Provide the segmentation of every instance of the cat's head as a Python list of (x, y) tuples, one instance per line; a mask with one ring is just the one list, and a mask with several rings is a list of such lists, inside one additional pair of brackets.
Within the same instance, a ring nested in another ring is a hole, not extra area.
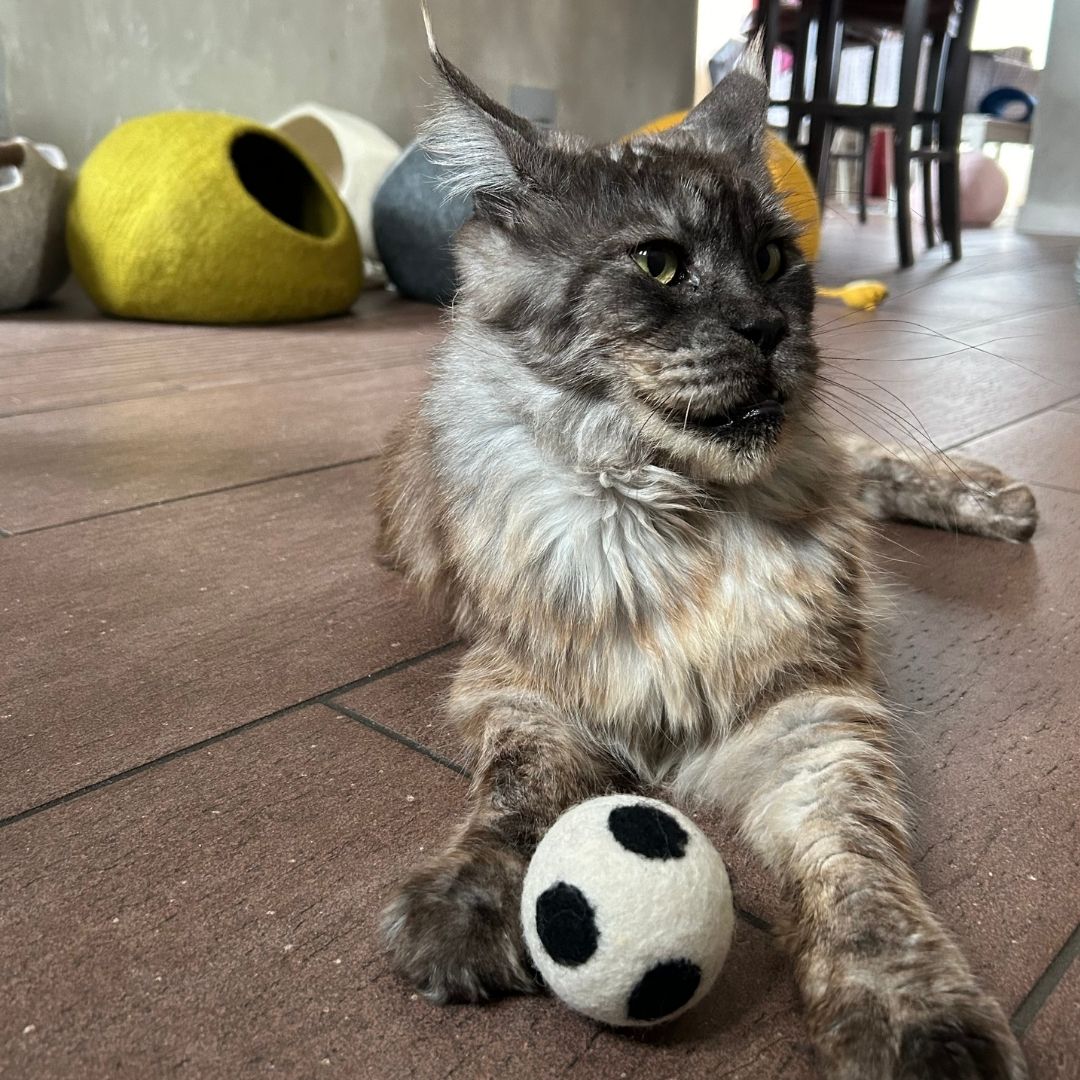
[(747, 483), (771, 464), (808, 396), (817, 362), (809, 334), (814, 293), (810, 270), (798, 249), (799, 228), (784, 211), (765, 164), (767, 91), (763, 80), (745, 68), (729, 75), (675, 129), (606, 146), (592, 146), (577, 137), (543, 131), (496, 103), (442, 56), (431, 41), (432, 55), (449, 88), (425, 134), (427, 149), (446, 164), (450, 185), (473, 196), (475, 214), (458, 234), (459, 314), (506, 338), (518, 358), (541, 377), (576, 394), (616, 402), (653, 458), (698, 477)]

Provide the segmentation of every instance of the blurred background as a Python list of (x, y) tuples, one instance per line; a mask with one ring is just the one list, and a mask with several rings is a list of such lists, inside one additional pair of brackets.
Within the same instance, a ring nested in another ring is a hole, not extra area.
[[(270, 121), (300, 101), (314, 100), (364, 116), (401, 143), (408, 142), (431, 94), (430, 76), (417, 5), (399, 0), (242, 0), (229, 4), (198, 0), (182, 4), (161, 0), (0, 0), (0, 135), (20, 134), (62, 147), (76, 166), (111, 128), (131, 116), (172, 108), (216, 109)], [(509, 102), (516, 87), (551, 90), (559, 124), (596, 139), (609, 139), (704, 95), (710, 85), (709, 60), (744, 29), (752, 0), (591, 0), (586, 4), (565, 0), (443, 0), (432, 4), (442, 45), (465, 69), (479, 74), (496, 97)], [(1047, 168), (1077, 170), (1076, 150), (1048, 113), (1080, 106), (1080, 86), (1066, 56), (1076, 38), (1064, 35), (1061, 62), (1045, 75), (1053, 0), (981, 0), (975, 17), (971, 97), (980, 97), (1021, 68), (1031, 69), (1019, 81), (1049, 100), (1036, 119), (1044, 128), (1041, 150), (1054, 161)], [(1027, 199), (1032, 143), (1009, 141), (990, 146), (1009, 179), (1005, 215), (1014, 214)], [(842, 53), (838, 100), (860, 100), (865, 91), (868, 50), (852, 48)], [(897, 39), (882, 49), (875, 99), (895, 102), (900, 48)], [(1031, 227), (1060, 232), (1063, 219), (1048, 228), (1045, 209), (1027, 215)], [(790, 84), (790, 62), (776, 65), (776, 86)], [(1062, 2), (1061, 23), (1075, 16), (1077, 5)], [(851, 179), (841, 170), (831, 186), (849, 190)], [(990, 62), (995, 54), (1016, 64), (1011, 70)], [(1040, 208), (1051, 193), (1039, 188)], [(1080, 231), (1080, 216), (1068, 226)]]

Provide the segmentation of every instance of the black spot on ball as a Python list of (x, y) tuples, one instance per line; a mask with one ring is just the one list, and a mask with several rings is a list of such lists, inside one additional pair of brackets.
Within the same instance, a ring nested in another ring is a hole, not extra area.
[(551, 958), (560, 965), (574, 967), (586, 962), (596, 950), (599, 936), (593, 909), (580, 889), (560, 881), (546, 890), (536, 900), (536, 929), (541, 942)]
[(701, 971), (697, 965), (684, 958), (657, 964), (644, 975), (630, 994), (627, 1010), (628, 1019), (643, 1021), (656, 1021), (677, 1011), (691, 999), (700, 985)]
[(631, 804), (613, 809), (609, 814), (608, 823), (612, 835), (625, 849), (650, 859), (670, 859), (683, 857), (689, 838), (687, 832), (673, 816), (660, 808), (646, 804)]

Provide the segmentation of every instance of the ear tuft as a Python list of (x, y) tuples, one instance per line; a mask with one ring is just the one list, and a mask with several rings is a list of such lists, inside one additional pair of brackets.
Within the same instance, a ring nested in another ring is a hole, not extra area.
[(759, 80), (767, 85), (768, 81), (764, 58), (764, 48), (765, 36), (764, 25), (751, 36), (742, 52), (737, 59), (734, 70), (743, 72)]
[(763, 38), (760, 32), (751, 39), (734, 69), (719, 82), (673, 131), (689, 136), (709, 151), (730, 153), (743, 158), (763, 158), (769, 94), (763, 63)]
[(434, 36), (433, 28), (426, 0), (420, 0), (421, 13), (424, 24), (428, 48), (433, 57), (438, 53), (437, 47)]
[(528, 121), (496, 102), (443, 55), (436, 44), (426, 3), (421, 3), (429, 50), (435, 66), (446, 83), (447, 90), (437, 103), (433, 115), (422, 127), (419, 137), (430, 155), (446, 167), (447, 174), (443, 187), (456, 196), (479, 196), (477, 212), (489, 204), (495, 209), (506, 210), (525, 185), (520, 165), (526, 159), (528, 148), (538, 140), (538, 133)]

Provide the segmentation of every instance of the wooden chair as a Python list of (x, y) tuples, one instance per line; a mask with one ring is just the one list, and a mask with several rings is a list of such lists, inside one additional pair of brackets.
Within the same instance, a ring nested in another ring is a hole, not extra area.
[[(894, 172), (897, 194), (897, 237), (901, 266), (908, 267), (914, 263), (911, 234), (910, 164), (919, 160), (923, 171), (924, 224), (928, 246), (934, 245), (936, 216), (955, 262), (961, 257), (958, 151), (976, 0), (804, 0), (795, 11), (778, 0), (765, 0), (760, 18), (765, 28), (766, 69), (770, 68), (772, 51), (789, 33), (784, 24), (796, 23), (792, 93), (787, 103), (789, 140), (795, 145), (804, 116), (810, 116), (810, 137), (802, 150), (823, 199), (828, 177), (829, 152), (835, 128), (844, 127), (860, 131), (865, 152), (871, 125), (882, 124), (893, 127)], [(895, 28), (903, 32), (898, 100), (896, 106), (876, 106), (871, 88), (866, 104), (839, 104), (836, 99), (840, 52), (845, 42)], [(804, 96), (811, 24), (818, 26), (813, 94), (809, 100)], [(921, 107), (917, 108), (919, 70), (924, 38), (930, 38)], [(935, 216), (932, 192), (932, 165), (938, 168), (938, 208)], [(912, 149), (913, 129), (919, 128), (919, 148)], [(860, 180), (865, 184), (865, 157)]]

